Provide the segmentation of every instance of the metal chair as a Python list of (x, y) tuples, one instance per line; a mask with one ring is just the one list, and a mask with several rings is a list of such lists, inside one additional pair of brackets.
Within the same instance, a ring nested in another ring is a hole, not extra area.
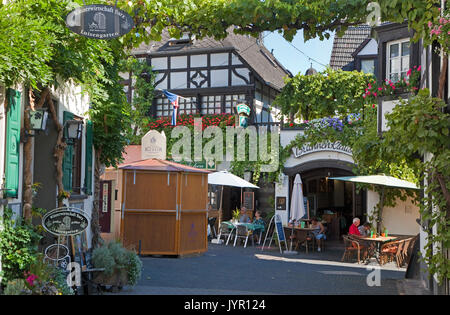
[[(236, 246), (236, 243), (238, 238), (243, 239), (245, 239), (244, 248), (246, 248), (249, 236), (253, 235), (252, 234), (252, 231), (249, 230), (246, 225), (237, 225), (236, 230), (234, 244), (233, 246)], [(251, 237), (252, 243), (254, 246), (254, 241)]]
[(219, 230), (219, 234), (217, 238), (217, 239), (221, 239), (222, 235), (223, 236), (227, 238), (226, 245), (228, 245), (230, 239), (235, 229), (235, 228), (230, 226), (229, 224), (225, 222), (221, 222), (220, 228)]

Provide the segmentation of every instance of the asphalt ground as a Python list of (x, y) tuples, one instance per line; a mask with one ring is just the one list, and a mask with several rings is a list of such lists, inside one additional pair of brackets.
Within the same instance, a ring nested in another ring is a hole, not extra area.
[(347, 294), (354, 295), (392, 295), (405, 294), (399, 284), (404, 278), (405, 268), (397, 268), (393, 263), (380, 268), (375, 262), (368, 265), (353, 263), (340, 263), (343, 251), (341, 248), (328, 248), (322, 252), (311, 252), (307, 254), (303, 251), (295, 255), (280, 254), (278, 247), (266, 248), (262, 251), (260, 246), (228, 246), (209, 243), (208, 251), (200, 255), (184, 257), (149, 256), (141, 258), (143, 262), (142, 277), (135, 287), (125, 287), (117, 294), (126, 295), (256, 295), (339, 295)]

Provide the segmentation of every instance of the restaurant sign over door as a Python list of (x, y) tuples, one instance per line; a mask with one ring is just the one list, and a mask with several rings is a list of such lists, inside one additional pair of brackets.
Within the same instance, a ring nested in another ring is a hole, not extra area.
[(75, 9), (68, 14), (66, 18), (66, 26), (72, 31), (78, 34), (89, 38), (100, 39), (110, 39), (119, 37), (128, 33), (134, 26), (133, 20), (129, 14), (122, 10), (112, 6), (97, 4), (87, 5)]

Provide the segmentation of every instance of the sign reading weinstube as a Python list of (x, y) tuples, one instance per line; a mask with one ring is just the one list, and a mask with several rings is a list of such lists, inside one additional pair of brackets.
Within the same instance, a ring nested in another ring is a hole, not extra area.
[(107, 5), (96, 4), (92, 5), (88, 5), (77, 8), (69, 13), (66, 18), (66, 26), (72, 31), (78, 34), (89, 38), (100, 39), (110, 39), (119, 37), (128, 33), (134, 26), (133, 20), (129, 14), (120, 9)]

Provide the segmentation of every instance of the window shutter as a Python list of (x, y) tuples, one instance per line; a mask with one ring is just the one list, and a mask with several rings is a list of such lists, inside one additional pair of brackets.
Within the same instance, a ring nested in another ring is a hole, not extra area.
[[(65, 191), (71, 191), (72, 189), (72, 175), (73, 153), (73, 146), (71, 145), (67, 145), (64, 153), (63, 162), (62, 169), (63, 167), (63, 186)], [(64, 111), (63, 116), (63, 120), (64, 124), (67, 120), (71, 120), (74, 118), (74, 114), (66, 111)], [(67, 131), (65, 127), (64, 130), (64, 136), (67, 140)]]
[(6, 138), (5, 177), (5, 189), (6, 187), (5, 196), (8, 197), (18, 197), (19, 181), (19, 170), (20, 148), (21, 111), (21, 96), (20, 92), (12, 89), (8, 89), (7, 94), (8, 101), (7, 118)]
[(86, 143), (85, 166), (85, 184), (86, 194), (91, 195), (92, 195), (92, 173), (93, 151), (93, 126), (92, 121), (87, 120), (86, 125)]

